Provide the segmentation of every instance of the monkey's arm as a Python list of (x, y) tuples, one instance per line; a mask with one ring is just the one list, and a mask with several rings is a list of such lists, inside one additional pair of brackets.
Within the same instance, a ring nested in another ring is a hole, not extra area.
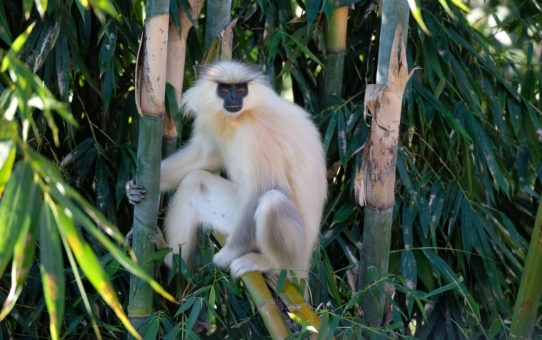
[(211, 172), (216, 172), (220, 170), (222, 166), (222, 161), (217, 150), (210, 142), (205, 139), (195, 135), (187, 145), (166, 159), (162, 161), (161, 165), (160, 182), (160, 191), (162, 192), (177, 188), (185, 177), (190, 173), (196, 170), (205, 170)]

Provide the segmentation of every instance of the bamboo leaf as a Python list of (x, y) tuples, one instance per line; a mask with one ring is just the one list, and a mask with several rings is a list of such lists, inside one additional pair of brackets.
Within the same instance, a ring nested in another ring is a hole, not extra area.
[[(106, 273), (102, 267), (98, 259), (87, 242), (82, 239), (75, 228), (72, 218), (67, 215), (65, 211), (56, 206), (52, 206), (55, 221), (59, 227), (62, 226), (60, 230), (65, 236), (74, 255), (83, 271), (88, 279), (105, 301), (109, 305), (126, 328), (136, 339), (141, 339), (137, 332), (130, 323), (120, 304), (113, 288)], [(66, 211), (71, 215), (71, 212), (68, 208)]]
[(31, 218), (31, 222), (25, 225), (21, 226), (21, 230), (18, 238), (15, 244), (14, 251), (14, 255), (12, 263), (12, 284), (10, 293), (5, 301), (4, 305), (0, 314), (0, 320), (2, 320), (10, 313), (23, 289), (23, 286), (34, 260), (34, 252), (39, 231), (41, 207), (41, 203), (39, 195), (34, 195), (35, 202), (31, 206), (31, 211), (28, 212)]
[(416, 0), (408, 0), (408, 3), (410, 7), (412, 15), (418, 24), (427, 35), (431, 36), (431, 33), (426, 26), (422, 16), (421, 9), (421, 8), (417, 5)]
[(280, 273), (277, 285), (277, 294), (281, 293), (283, 291), (285, 282), (286, 282), (287, 276), (287, 271), (285, 270), (281, 270), (281, 273)]
[(94, 9), (98, 9), (99, 11), (94, 10), (96, 14), (103, 22), (103, 15), (100, 15), (100, 11), (102, 11), (108, 14), (114, 18), (115, 18), (119, 15), (118, 14), (115, 8), (112, 3), (108, 0), (87, 0)]
[(17, 136), (18, 132), (17, 125), (15, 122), (3, 120), (0, 120), (0, 198), (8, 181), (10, 177), (15, 159), (16, 149), (14, 140)]
[(275, 34), (271, 43), (269, 50), (269, 62), (273, 62), (277, 53), (277, 49), (282, 37), (282, 34), (279, 32), (275, 32)]
[(16, 164), (11, 177), (8, 183), (0, 204), (0, 236), (0, 249), (3, 249), (0, 253), (0, 275), (3, 273), (11, 257), (16, 241), (19, 237), (21, 229), (27, 228), (30, 223), (38, 189), (36, 183), (34, 182), (32, 169), (27, 162), (21, 161)]
[(81, 211), (79, 207), (66, 197), (62, 190), (68, 191), (68, 195), (83, 207), (86, 213), (90, 216), (110, 234), (115, 235), (111, 229), (112, 224), (103, 217), (97, 210), (84, 200), (69, 186), (64, 186), (62, 182), (51, 188), (51, 195), (64, 206), (70, 210), (76, 220), (81, 223), (85, 230), (99, 241), (101, 245), (105, 247), (120, 264), (133, 274), (149, 283), (154, 290), (172, 302), (176, 302), (175, 298), (161, 287), (154, 279), (138, 266), (126, 255), (124, 251), (117, 246), (95, 226), (88, 216)]
[(334, 134), (337, 123), (337, 116), (338, 116), (337, 112), (333, 112), (331, 116), (331, 119), (328, 125), (324, 138), (323, 143), (324, 151), (327, 155), (328, 150)]
[(323, 0), (323, 10), (324, 12), (328, 23), (330, 22), (335, 8), (335, 1), (333, 0)]
[(117, 27), (116, 22), (112, 19), (110, 19), (104, 28), (104, 36), (102, 40), (98, 58), (99, 69), (100, 71), (100, 75), (104, 75), (103, 74), (109, 66), (112, 58), (115, 52), (117, 37)]
[(107, 205), (107, 199), (109, 195), (109, 187), (107, 179), (107, 174), (106, 167), (102, 159), (98, 158), (96, 161), (95, 173), (96, 172), (95, 178), (96, 192), (96, 206), (98, 210), (103, 214)]
[(434, 290), (435, 284), (435, 277), (430, 263), (426, 257), (422, 255), (419, 251), (413, 251), (416, 262), (416, 265), (418, 276), (424, 285), (430, 291)]
[(194, 17), (191, 8), (191, 6), (188, 0), (177, 0), (178, 7), (179, 5), (183, 11), (187, 16), (191, 23), (195, 28), (198, 28), (199, 26), (197, 20), (198, 19)]
[[(418, 274), (417, 271), (416, 262), (413, 253), (409, 250), (404, 250), (401, 255), (401, 263), (402, 273), (405, 280), (405, 284), (408, 288), (412, 290), (416, 290), (417, 284), (417, 278)], [(413, 304), (414, 306), (414, 297), (410, 293), (406, 293), (406, 301), (408, 313), (409, 317), (411, 315)]]
[(28, 65), (35, 74), (41, 67), (45, 61), (49, 53), (53, 48), (55, 44), (60, 31), (60, 24), (51, 18), (46, 20), (42, 29), (36, 46), (31, 52), (24, 62)]
[(321, 66), (324, 70), (325, 69), (325, 65), (311, 52), (308, 49), (305, 45), (301, 43), (298, 39), (291, 35), (285, 32), (282, 33), (287, 36), (291, 40), (294, 42), (297, 47), (311, 59)]
[(1, 39), (9, 45), (7, 46), (11, 46), (13, 39), (12, 41), (12, 36), (9, 27), (4, 7), (4, 3), (3, 3), (1, 4), (0, 5), (0, 39)]
[(467, 13), (470, 13), (470, 9), (464, 4), (459, 0), (450, 0), (453, 4), (462, 10)]
[(166, 113), (168, 118), (176, 121), (176, 125), (180, 125), (178, 123), (179, 116), (178, 118), (179, 109), (177, 101), (175, 97), (175, 90), (173, 86), (169, 83), (166, 83)]
[(191, 331), (193, 327), (196, 322), (201, 310), (202, 306), (203, 303), (201, 299), (197, 299), (194, 303), (188, 319), (186, 323), (186, 328), (185, 328), (187, 332)]
[(172, 251), (172, 249), (168, 247), (160, 249), (153, 253), (151, 255), (148, 259), (148, 261), (160, 260), (162, 259), (168, 254)]
[(321, 316), (321, 320), (320, 325), (318, 328), (318, 335), (317, 340), (325, 340), (326, 338), (326, 331), (328, 326), (329, 320), (329, 314), (327, 311)]
[(57, 84), (60, 95), (61, 100), (64, 102), (68, 102), (69, 87), (70, 65), (70, 53), (69, 51), (67, 37), (65, 33), (61, 31), (59, 34), (55, 48), (55, 57)]
[(307, 30), (309, 30), (313, 21), (315, 20), (320, 9), (322, 4), (322, 0), (307, 0), (306, 3), (306, 12), (307, 26)]
[(158, 334), (159, 326), (159, 324), (158, 319), (156, 313), (152, 313), (145, 321), (146, 325), (147, 326), (145, 330), (144, 339), (156, 339)]
[(338, 115), (338, 125), (337, 127), (339, 156), (344, 169), (346, 168), (349, 158), (346, 154), (347, 150), (346, 124), (345, 119), (344, 112), (341, 110), (339, 110)]
[(41, 220), (40, 235), (40, 248), (41, 272), (44, 289), (44, 295), (49, 317), (51, 338), (54, 340), (59, 338), (60, 331), (64, 316), (65, 284), (64, 272), (60, 240), (57, 228), (63, 227), (55, 217), (54, 218), (56, 207), (46, 196), (46, 203), (43, 209)]

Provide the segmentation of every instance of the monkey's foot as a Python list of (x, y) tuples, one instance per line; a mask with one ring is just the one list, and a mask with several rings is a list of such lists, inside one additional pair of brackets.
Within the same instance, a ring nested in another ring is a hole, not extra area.
[(125, 189), (126, 189), (126, 195), (128, 199), (130, 204), (134, 205), (139, 203), (143, 200), (145, 199), (146, 189), (142, 186), (136, 185), (135, 178), (127, 182)]
[(160, 228), (155, 229), (157, 230), (156, 234), (150, 234), (148, 235), (148, 239), (151, 243), (155, 244), (157, 250), (169, 247), (169, 246), (166, 241)]
[(244, 274), (251, 271), (266, 272), (271, 269), (270, 263), (259, 253), (251, 252), (239, 257), (232, 262), (230, 266), (230, 272), (231, 276), (235, 279), (240, 278)]
[(132, 242), (133, 234), (133, 229), (130, 229), (130, 230), (126, 236), (125, 235), (124, 242), (124, 246), (126, 247), (131, 246)]

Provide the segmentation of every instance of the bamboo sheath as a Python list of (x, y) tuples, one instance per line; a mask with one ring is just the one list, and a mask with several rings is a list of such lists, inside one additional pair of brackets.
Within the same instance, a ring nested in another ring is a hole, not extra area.
[[(356, 199), (361, 206), (366, 206), (364, 218), (363, 245), (359, 282), (359, 289), (363, 289), (367, 285), (374, 282), (368, 275), (368, 267), (375, 267), (380, 275), (388, 272), (389, 253), (391, 238), (391, 228), (394, 199), (395, 177), (399, 130), (403, 94), (409, 77), (406, 53), (401, 24), (397, 23), (389, 59), (388, 78), (388, 85), (368, 84), (365, 96), (365, 109), (364, 116), (370, 113), (372, 117), (371, 131), (365, 144), (362, 167), (357, 171), (355, 182)], [(383, 315), (384, 295), (381, 290), (376, 290), (377, 302), (367, 290), (362, 300), (362, 309), (367, 320), (374, 326), (380, 326)], [(401, 45), (399, 56), (399, 42)], [(384, 289), (383, 283), (380, 288)]]

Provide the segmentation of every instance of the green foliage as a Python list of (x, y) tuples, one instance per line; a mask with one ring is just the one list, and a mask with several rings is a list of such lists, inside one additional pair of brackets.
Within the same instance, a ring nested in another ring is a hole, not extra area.
[[(419, 66), (406, 90), (402, 117), (389, 274), (377, 279), (396, 287), (389, 327), (379, 330), (369, 327), (359, 312), (360, 292), (354, 294), (348, 282), (349, 271), (358, 262), (364, 212), (354, 201), (353, 190), (355, 171), (363, 162), (361, 149), (369, 130), (363, 118), (363, 97), (366, 84), (375, 82), (379, 21), (375, 1), (359, 0), (350, 11), (341, 104), (320, 108), (318, 94), (326, 52), (323, 29), (329, 1), (259, 1), (235, 0), (232, 13), (241, 17), (235, 29), (233, 58), (262, 64), (276, 91), (291, 95), (294, 101), (311, 112), (322, 133), (330, 167), (335, 165), (310, 284), (313, 303), (321, 311), (320, 338), (361, 338), (377, 332), (424, 339), (440, 338), (457, 339), (505, 336), (515, 300), (542, 186), (540, 57), (536, 44), (542, 36), (537, 21), (541, 12), (534, 2), (507, 2), (508, 16), (493, 19), (492, 28), (481, 20), (472, 28), (461, 10), (432, 1), (420, 2), (419, 10), (432, 36), (428, 36), (411, 20), (407, 50), (410, 68)], [(58, 330), (60, 336), (95, 337), (96, 333), (122, 335), (124, 325), (114, 313), (127, 304), (129, 275), (119, 265), (137, 273), (138, 269), (112, 239), (119, 242), (131, 226), (132, 212), (124, 197), (124, 185), (135, 174), (138, 117), (133, 94), (134, 61), (143, 22), (141, 1), (90, 1), (91, 9), (85, 9), (78, 0), (47, 1), (8, 1), (0, 4), (0, 46), (3, 50), (0, 78), (0, 235), (1, 301), (15, 302), (3, 292), (10, 291), (19, 299), (0, 326), (0, 334), (15, 337), (53, 337)], [(201, 247), (204, 251), (191, 266), (198, 269), (191, 275), (179, 258), (180, 275), (162, 272), (161, 281), (183, 304), (178, 306), (156, 299), (157, 312), (148, 319), (141, 334), (148, 338), (196, 337), (192, 325), (208, 324), (215, 338), (258, 338), (268, 334), (243, 286), (214, 268), (211, 262), (213, 249), (206, 237)], [(203, 57), (204, 17), (189, 34), (184, 85), (189, 86), (195, 78), (194, 67)], [(42, 287), (63, 287), (64, 312), (53, 289)], [(498, 31), (506, 32), (512, 45), (500, 43)], [(497, 12), (493, 2), (486, 2), (488, 18)], [(38, 241), (39, 251), (22, 252)], [(295, 339), (306, 337), (306, 332), (292, 335)], [(296, 19), (298, 5), (303, 16)], [(183, 132), (181, 143), (190, 135)], [(363, 289), (379, 289), (377, 284)]]

